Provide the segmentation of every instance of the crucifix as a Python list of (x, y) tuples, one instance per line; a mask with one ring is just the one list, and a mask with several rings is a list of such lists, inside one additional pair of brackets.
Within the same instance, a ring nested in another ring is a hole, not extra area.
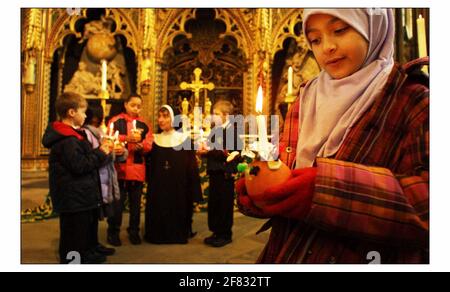
[(210, 91), (214, 89), (214, 83), (210, 82), (206, 84), (201, 81), (200, 78), (202, 71), (200, 68), (195, 68), (194, 72), (195, 78), (195, 79), (192, 83), (182, 82), (179, 87), (183, 90), (190, 89), (193, 93), (194, 91), (195, 102), (195, 106), (199, 105), (200, 94), (200, 90), (205, 89)]

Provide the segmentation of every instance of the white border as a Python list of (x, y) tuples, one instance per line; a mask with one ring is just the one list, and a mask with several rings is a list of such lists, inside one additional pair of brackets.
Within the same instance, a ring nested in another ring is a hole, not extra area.
[[(1, 23), (3, 40), (1, 78), (3, 84), (1, 124), (3, 129), (2, 136), (3, 141), (1, 151), (3, 163), (1, 169), (2, 188), (0, 221), (2, 242), (0, 250), (0, 270), (11, 271), (156, 271), (169, 272), (178, 271), (191, 272), (200, 271), (235, 272), (252, 271), (256, 272), (309, 271), (448, 271), (450, 266), (450, 243), (449, 236), (450, 192), (448, 188), (450, 173), (447, 169), (450, 164), (449, 157), (449, 146), (447, 137), (450, 133), (448, 117), (450, 94), (447, 86), (449, 77), (449, 58), (446, 53), (449, 49), (447, 32), (449, 13), (442, 0), (424, 1), (371, 1), (373, 7), (431, 7), (430, 29), (431, 85), (431, 239), (431, 252), (430, 265), (397, 265), (393, 266), (359, 265), (341, 265), (337, 266), (325, 265), (113, 265), (91, 266), (27, 265), (20, 265), (20, 145), (20, 57), (20, 7), (58, 7), (62, 5), (77, 7), (212, 7), (302, 7), (313, 6), (336, 7), (336, 2), (315, 0), (310, 2), (306, 1), (241, 1), (229, 0), (225, 4), (218, 1), (170, 1), (156, 2), (139, 0), (131, 1), (90, 1), (23, 1), (3, 4)], [(339, 1), (339, 7), (360, 7), (363, 3), (359, 1)], [(369, 6), (366, 1), (363, 6)]]

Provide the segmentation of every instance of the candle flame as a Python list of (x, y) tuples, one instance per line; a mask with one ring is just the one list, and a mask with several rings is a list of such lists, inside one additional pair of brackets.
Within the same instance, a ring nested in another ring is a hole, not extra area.
[(258, 89), (256, 101), (256, 112), (260, 114), (262, 113), (263, 107), (263, 93), (261, 85), (260, 87), (259, 85)]

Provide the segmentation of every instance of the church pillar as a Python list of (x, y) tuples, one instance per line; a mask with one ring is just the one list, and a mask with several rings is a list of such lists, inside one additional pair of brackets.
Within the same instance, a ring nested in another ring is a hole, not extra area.
[(24, 72), (22, 80), (22, 116), (21, 124), (22, 136), (21, 140), (22, 170), (34, 170), (45, 169), (47, 166), (47, 157), (42, 155), (49, 152), (42, 146), (41, 139), (47, 125), (48, 121), (49, 91), (50, 83), (50, 70), (51, 60), (44, 59), (44, 53), (42, 40), (42, 36), (45, 31), (48, 18), (48, 11), (33, 8), (26, 11), (26, 37), (24, 41), (23, 53), (25, 57), (24, 64)]
[(49, 117), (50, 81), (50, 72), (51, 60), (44, 60), (41, 50), (36, 63), (36, 83), (33, 91), (27, 90), (27, 84), (24, 84), (24, 89), (22, 92), (22, 139), (21, 143), (22, 147), (22, 168), (25, 170), (34, 170), (45, 169), (47, 166), (47, 157), (48, 151), (41, 143), (41, 139), (47, 126)]
[(254, 73), (253, 62), (248, 62), (247, 65), (247, 71), (243, 73), (243, 110), (244, 115), (248, 115), (252, 114), (254, 110), (254, 106), (253, 102), (254, 98), (253, 96), (254, 90), (253, 91), (254, 79)]
[(168, 83), (164, 81), (167, 79), (167, 70), (164, 74), (163, 71), (162, 60), (156, 60), (155, 65), (155, 75), (153, 93), (154, 91), (151, 113), (151, 117), (153, 127), (156, 132), (157, 126), (157, 114), (159, 109), (163, 103), (163, 102), (167, 100), (167, 89), (166, 87)]
[(160, 64), (156, 59), (156, 51), (155, 53), (156, 41), (155, 26), (156, 20), (155, 9), (141, 9), (140, 25), (143, 29), (142, 50), (142, 54), (140, 54), (139, 63), (138, 77), (140, 89), (140, 93), (144, 99), (143, 110), (143, 117), (150, 122), (155, 131), (155, 121), (154, 114), (155, 102), (161, 94), (160, 93), (160, 76), (158, 72), (161, 68)]
[(23, 84), (22, 89), (22, 113), (21, 118), (22, 132), (21, 146), (22, 164), (22, 168), (27, 169), (34, 169), (34, 164), (33, 162), (36, 156), (36, 151), (37, 149), (35, 143), (36, 138), (34, 137), (37, 133), (37, 129), (38, 123), (35, 122), (38, 120), (38, 110), (39, 112), (38, 104), (37, 91), (35, 87), (28, 84)]
[(270, 52), (273, 40), (271, 39), (272, 33), (272, 19), (271, 21), (272, 14), (271, 9), (266, 8), (258, 9), (258, 20), (259, 28), (257, 35), (257, 41), (256, 52), (253, 52), (253, 64), (249, 67), (253, 68), (252, 88), (251, 99), (252, 100), (249, 113), (254, 113), (255, 111), (256, 96), (257, 90), (260, 85), (263, 87), (263, 92), (264, 96), (263, 103), (263, 114), (268, 115), (272, 113), (271, 90), (271, 62)]

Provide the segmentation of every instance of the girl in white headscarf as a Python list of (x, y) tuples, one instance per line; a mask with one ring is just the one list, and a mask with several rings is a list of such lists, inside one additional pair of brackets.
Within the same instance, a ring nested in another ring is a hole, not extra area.
[[(301, 88), (299, 96), (288, 113), (280, 148), (281, 159), (293, 169), (290, 179), (285, 183), (268, 189), (257, 196), (247, 195), (244, 181), (237, 182), (238, 204), (243, 212), (251, 216), (273, 219), (264, 226), (272, 227), (270, 239), (258, 261), (264, 263), (368, 263), (371, 258), (384, 263), (427, 263), (428, 239), (428, 174), (429, 144), (428, 85), (419, 83), (415, 73), (427, 60), (417, 60), (402, 66), (394, 63), (394, 22), (392, 9), (304, 9), (303, 30), (309, 46), (322, 70), (318, 76)], [(376, 251), (375, 257), (368, 251)]]
[(366, 9), (317, 9), (305, 11), (304, 16), (305, 25), (303, 30), (309, 46), (313, 52), (322, 70), (318, 77), (314, 79), (303, 88), (300, 117), (301, 124), (297, 156), (297, 166), (302, 167), (311, 166), (316, 156), (328, 157), (336, 153), (349, 129), (373, 103), (385, 84), (394, 64), (393, 58), (394, 22), (392, 14), (386, 10), (368, 14)]
[(158, 125), (161, 130), (160, 134), (154, 134), (155, 143), (163, 147), (176, 147), (183, 143), (187, 138), (186, 134), (179, 132), (174, 129), (175, 123), (175, 118), (173, 110), (169, 105), (163, 105), (160, 109), (158, 113)]

